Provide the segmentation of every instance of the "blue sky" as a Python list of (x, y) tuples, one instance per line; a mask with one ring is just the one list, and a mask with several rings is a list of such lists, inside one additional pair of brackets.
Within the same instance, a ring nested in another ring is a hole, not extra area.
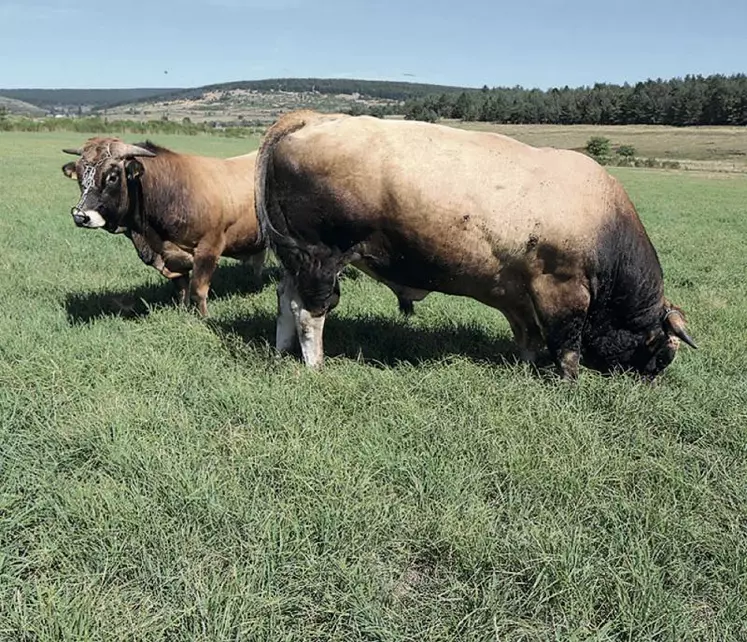
[(165, 0), (0, 0), (0, 88), (185, 87), (229, 81), (275, 77), (348, 77), (429, 82), (469, 86), (509, 86), (542, 87), (630, 81), (686, 75), (747, 72), (747, 0), (569, 0), (520, 0), (506, 3), (496, 0)]

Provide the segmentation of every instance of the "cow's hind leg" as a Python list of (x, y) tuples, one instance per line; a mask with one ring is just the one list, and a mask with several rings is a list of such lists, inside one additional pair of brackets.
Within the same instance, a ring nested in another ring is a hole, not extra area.
[(531, 287), (532, 296), (538, 319), (543, 326), (547, 347), (563, 378), (573, 380), (577, 378), (581, 352), (583, 330), (590, 302), (589, 289), (577, 279), (548, 274), (544, 274), (534, 280)]

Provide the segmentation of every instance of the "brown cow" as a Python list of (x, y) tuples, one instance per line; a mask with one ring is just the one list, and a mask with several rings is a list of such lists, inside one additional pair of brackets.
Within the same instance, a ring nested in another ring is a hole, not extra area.
[(80, 156), (79, 160), (63, 166), (64, 174), (79, 181), (81, 196), (78, 204), (71, 209), (74, 221), (78, 227), (102, 228), (112, 233), (124, 233), (131, 238), (141, 259), (178, 284), (181, 301), (186, 301), (188, 287), (201, 315), (207, 315), (206, 301), (211, 277), (220, 257), (225, 256), (251, 262), (256, 278), (260, 276), (265, 256), (265, 245), (257, 223), (253, 198), (253, 177), (256, 152), (228, 159), (179, 154), (149, 142), (133, 146), (115, 138), (90, 138), (80, 149), (66, 149), (62, 151)]
[(426, 123), (298, 112), (283, 116), (267, 133), (257, 161), (255, 197), (260, 225), (287, 272), (279, 287), (278, 350), (290, 349), (298, 337), (305, 362), (314, 368), (323, 362), (322, 335), (325, 315), (338, 301), (337, 275), (346, 263), (364, 265), (367, 272), (399, 286), (471, 297), (503, 311), (524, 354), (531, 358), (545, 346), (564, 377), (575, 378), (582, 353), (585, 363), (599, 370), (633, 370), (652, 378), (672, 362), (681, 339), (695, 348), (685, 329), (683, 314), (664, 298), (661, 265), (634, 207), (621, 185), (593, 160), (577, 152), (534, 148), (499, 134), (466, 131)]

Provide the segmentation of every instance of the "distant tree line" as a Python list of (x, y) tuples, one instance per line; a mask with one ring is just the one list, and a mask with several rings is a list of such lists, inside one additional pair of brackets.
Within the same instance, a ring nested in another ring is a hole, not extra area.
[(0, 110), (0, 131), (46, 132), (57, 131), (67, 131), (85, 134), (110, 134), (161, 135), (174, 134), (189, 135), (208, 134), (226, 137), (244, 138), (258, 136), (264, 131), (263, 127), (221, 125), (217, 123), (193, 123), (187, 118), (180, 122), (165, 120), (135, 121), (131, 120), (109, 120), (98, 117), (68, 118), (46, 118), (10, 117)]
[(455, 93), (444, 92), (405, 101), (404, 108), (405, 118), (432, 121), (440, 118), (505, 123), (530, 124), (584, 124), (607, 125), (637, 124), (682, 126), (695, 125), (747, 125), (747, 74), (732, 75), (690, 76), (668, 80), (649, 80), (632, 85), (596, 84), (592, 87), (540, 89), (528, 90), (520, 87), (474, 90)]

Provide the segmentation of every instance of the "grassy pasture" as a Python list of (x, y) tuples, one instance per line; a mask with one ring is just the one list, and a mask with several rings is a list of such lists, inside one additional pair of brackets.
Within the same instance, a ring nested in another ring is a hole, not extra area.
[[(68, 214), (78, 189), (59, 172), (67, 158), (57, 150), (83, 141), (74, 134), (0, 134), (0, 228), (3, 307), (0, 313), (0, 640), (461, 640), (747, 640), (747, 258), (747, 179), (615, 169), (635, 201), (662, 260), (669, 297), (685, 308), (700, 352), (683, 351), (655, 388), (624, 376), (605, 378), (584, 369), (577, 385), (570, 387), (514, 362), (508, 325), (498, 313), (469, 300), (433, 295), (419, 305), (412, 321), (399, 318), (394, 296), (370, 279), (350, 274), (342, 283), (343, 300), (326, 325), (327, 368), (321, 373), (306, 372), (295, 359), (273, 357), (275, 269), (268, 267), (263, 290), (251, 293), (240, 267), (227, 261), (216, 273), (208, 323), (169, 303), (170, 290), (155, 272), (141, 265), (127, 239), (75, 228)], [(249, 151), (257, 141), (163, 137), (156, 141), (179, 150), (226, 156)]]
[(686, 168), (706, 171), (747, 173), (747, 127), (693, 127), (681, 128), (665, 126), (636, 125), (616, 126), (574, 125), (522, 125), (479, 123), (450, 123), (464, 128), (498, 132), (518, 139), (533, 145), (573, 149), (582, 149), (591, 136), (603, 136), (610, 139), (613, 149), (622, 144), (633, 145), (639, 157), (678, 160)]

